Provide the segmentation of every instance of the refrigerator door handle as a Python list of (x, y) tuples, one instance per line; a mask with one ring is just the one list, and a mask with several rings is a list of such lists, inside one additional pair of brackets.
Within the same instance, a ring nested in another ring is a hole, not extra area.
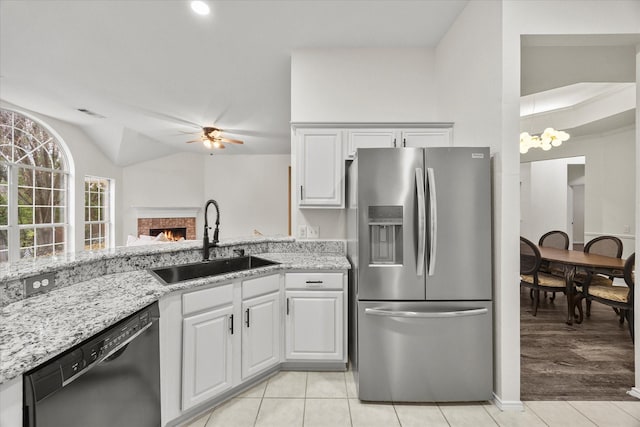
[(437, 246), (437, 204), (434, 168), (427, 168), (427, 172), (429, 192), (430, 220), (429, 226), (430, 230), (429, 258), (428, 273), (429, 277), (435, 275), (435, 269)]
[(365, 314), (370, 315), (386, 317), (419, 318), (442, 318), (461, 317), (483, 315), (488, 313), (488, 308), (482, 308), (463, 310), (438, 312), (430, 311), (426, 312), (412, 311), (401, 311), (387, 310), (383, 308), (365, 308)]
[(417, 195), (418, 217), (418, 233), (417, 237), (418, 241), (418, 248), (417, 255), (416, 272), (418, 276), (422, 276), (424, 272), (426, 236), (426, 223), (425, 200), (425, 194), (423, 170), (420, 168), (416, 168), (415, 171)]

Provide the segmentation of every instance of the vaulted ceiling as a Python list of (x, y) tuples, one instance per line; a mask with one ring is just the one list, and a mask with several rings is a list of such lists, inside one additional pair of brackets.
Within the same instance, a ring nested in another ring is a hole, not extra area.
[[(7, 102), (80, 126), (115, 163), (124, 165), (182, 150), (206, 152), (201, 144), (184, 144), (196, 136), (182, 133), (197, 131), (199, 126), (214, 125), (225, 130), (228, 137), (245, 140), (242, 146), (227, 145), (227, 154), (288, 153), (290, 149), (290, 54), (295, 48), (420, 47), (435, 47), (466, 4), (466, 0), (392, 1), (208, 1), (213, 12), (207, 16), (194, 15), (187, 0), (130, 0), (124, 1), (92, 0), (4, 1), (0, 1), (0, 97)], [(80, 108), (89, 110), (104, 118), (79, 113)]]
[[(195, 137), (199, 126), (214, 125), (224, 129), (227, 137), (245, 140), (242, 146), (229, 144), (224, 154), (282, 154), (290, 152), (290, 55), (295, 48), (435, 47), (468, 2), (464, 0), (384, 0), (378, 1), (336, 0), (279, 0), (209, 1), (213, 12), (207, 16), (194, 15), (187, 0), (133, 0), (121, 1), (99, 0), (1, 0), (0, 5), (0, 97), (3, 101), (80, 126), (115, 164), (126, 165), (182, 151), (207, 152), (201, 144), (184, 144)], [(522, 94), (538, 100), (574, 89), (596, 93), (605, 89), (575, 85), (579, 83), (616, 83), (635, 82), (635, 45), (640, 43), (638, 36), (528, 36), (523, 38), (522, 63)], [(600, 132), (608, 128), (632, 124), (636, 118), (625, 105), (575, 125), (575, 132)], [(82, 114), (79, 109), (85, 109), (97, 115)]]

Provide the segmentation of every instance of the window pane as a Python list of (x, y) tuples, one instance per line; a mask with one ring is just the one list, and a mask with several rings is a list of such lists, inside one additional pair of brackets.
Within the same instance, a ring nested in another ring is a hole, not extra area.
[(18, 185), (21, 186), (32, 186), (33, 182), (33, 171), (29, 169), (19, 167), (18, 170)]
[(35, 207), (35, 224), (43, 224), (52, 223), (52, 211), (51, 207), (47, 206), (45, 207)]
[(34, 249), (36, 250), (35, 254), (37, 257), (50, 256), (54, 254), (54, 246), (52, 245), (48, 245), (44, 246), (38, 246)]
[(66, 240), (65, 239), (65, 228), (63, 227), (56, 227), (54, 228), (55, 238), (55, 243), (64, 245)]
[(63, 191), (53, 190), (52, 192), (53, 202), (52, 200), (52, 205), (57, 206), (64, 206), (66, 201), (65, 199), (66, 193), (67, 192)]
[(64, 189), (66, 188), (65, 179), (65, 175), (62, 173), (55, 173), (55, 171), (52, 175), (52, 187), (58, 189)]
[(31, 187), (18, 187), (18, 204), (21, 205), (33, 205), (34, 200), (33, 199), (33, 188)]
[(0, 251), (4, 251), (8, 249), (8, 230), (0, 230)]
[(65, 253), (65, 245), (63, 244), (58, 244), (54, 245), (54, 251), (56, 255), (60, 255)]
[(51, 206), (53, 201), (52, 198), (52, 191), (48, 189), (36, 188), (34, 190), (34, 204), (42, 206)]
[(26, 248), (22, 248), (20, 251), (20, 258), (33, 258), (35, 255), (34, 248), (32, 247), (28, 247)]
[(36, 170), (35, 173), (35, 187), (47, 188), (51, 188), (52, 182), (52, 173), (49, 171), (44, 171)]
[(53, 211), (53, 215), (54, 215), (53, 219), (53, 223), (64, 223), (65, 215), (65, 209), (63, 208), (55, 208), (54, 206)]
[(36, 231), (36, 238), (35, 245), (39, 246), (51, 244), (54, 242), (53, 239), (54, 238), (53, 233), (53, 228), (37, 228)]
[(8, 167), (6, 164), (2, 164), (1, 166), (0, 164), (0, 184), (8, 184)]
[(34, 241), (35, 233), (34, 229), (21, 229), (20, 232), (20, 246), (24, 248), (33, 246), (34, 245)]
[(33, 212), (34, 208), (31, 206), (19, 206), (18, 209), (18, 223), (22, 225), (23, 224), (33, 224)]
[(0, 206), (0, 226), (4, 226), (8, 225), (8, 207), (6, 206)]

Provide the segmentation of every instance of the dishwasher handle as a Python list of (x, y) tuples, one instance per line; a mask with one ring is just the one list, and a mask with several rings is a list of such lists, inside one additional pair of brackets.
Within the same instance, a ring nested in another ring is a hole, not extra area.
[(443, 311), (401, 311), (389, 310), (382, 308), (365, 308), (365, 314), (370, 315), (386, 317), (417, 318), (445, 318), (460, 317), (484, 315), (488, 313), (488, 308), (477, 308), (465, 310)]

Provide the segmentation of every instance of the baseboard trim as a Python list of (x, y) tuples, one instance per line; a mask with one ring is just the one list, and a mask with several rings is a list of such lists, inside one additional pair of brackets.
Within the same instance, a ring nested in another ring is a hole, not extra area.
[(627, 394), (638, 399), (640, 399), (640, 388), (636, 387), (634, 387), (628, 391), (627, 390)]
[(525, 410), (522, 401), (503, 401), (500, 397), (493, 393), (493, 402), (497, 408), (502, 411), (506, 411), (513, 412), (517, 411), (521, 412)]

